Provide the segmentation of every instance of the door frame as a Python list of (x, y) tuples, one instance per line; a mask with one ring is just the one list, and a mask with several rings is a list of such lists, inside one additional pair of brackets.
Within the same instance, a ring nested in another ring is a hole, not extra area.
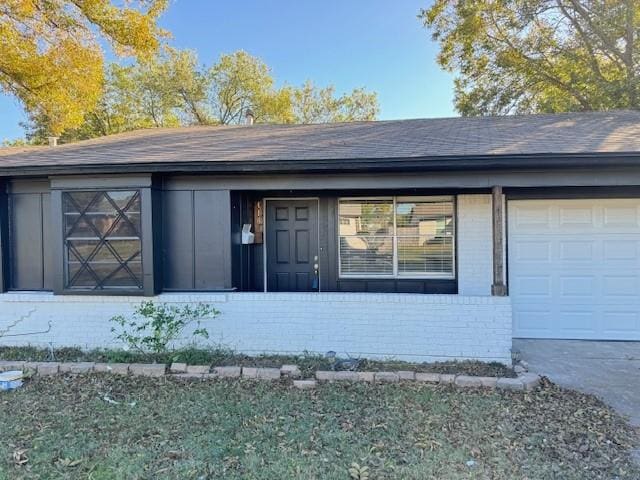
[[(268, 224), (267, 203), (269, 201), (285, 201), (289, 200), (293, 201), (300, 200), (307, 200), (305, 201), (315, 200), (317, 207), (316, 215), (317, 221), (316, 229), (318, 250), (318, 262), (320, 265), (320, 197), (311, 196), (309, 197), (266, 197), (262, 199), (263, 210), (264, 214), (264, 230), (263, 253), (263, 275), (264, 293), (268, 293), (268, 274), (267, 270), (268, 266), (267, 251)], [(319, 269), (318, 280), (318, 288), (317, 292), (321, 292), (321, 281), (322, 271)], [(304, 292), (307, 293), (315, 293), (313, 292)], [(287, 292), (290, 293), (297, 293), (295, 292)]]

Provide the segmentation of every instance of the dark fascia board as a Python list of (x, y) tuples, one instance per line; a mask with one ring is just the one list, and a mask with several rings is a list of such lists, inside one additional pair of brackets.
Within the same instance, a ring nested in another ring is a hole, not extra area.
[(534, 168), (552, 169), (557, 168), (600, 168), (640, 166), (640, 152), (593, 152), (595, 153), (493, 155), (471, 156), (445, 156), (405, 158), (373, 158), (351, 159), (297, 160), (228, 161), (159, 162), (153, 163), (99, 164), (39, 166), (23, 167), (0, 167), (0, 176), (67, 175), (92, 174), (177, 173), (210, 173), (214, 174), (253, 173), (339, 173), (357, 172), (460, 171), (487, 170), (522, 170)]

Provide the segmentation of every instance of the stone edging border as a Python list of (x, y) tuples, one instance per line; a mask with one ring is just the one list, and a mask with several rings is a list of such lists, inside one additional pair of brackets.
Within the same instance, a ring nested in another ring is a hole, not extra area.
[(169, 368), (164, 364), (145, 364), (74, 362), (46, 362), (0, 361), (0, 372), (15, 370), (27, 371), (40, 376), (47, 376), (67, 373), (72, 374), (83, 374), (95, 372), (154, 377), (168, 377), (183, 380), (202, 380), (220, 378), (238, 378), (268, 380), (292, 379), (294, 387), (301, 389), (314, 389), (318, 382), (339, 382), (396, 383), (405, 381), (438, 384), (447, 384), (462, 387), (480, 387), (516, 391), (531, 391), (540, 385), (541, 377), (536, 374), (527, 372), (526, 367), (516, 368), (517, 378), (490, 377), (406, 371), (357, 372), (353, 371), (315, 371), (315, 379), (302, 379), (301, 371), (297, 365), (284, 365), (280, 368), (225, 366), (211, 367), (207, 365), (188, 365), (184, 363), (173, 363)]

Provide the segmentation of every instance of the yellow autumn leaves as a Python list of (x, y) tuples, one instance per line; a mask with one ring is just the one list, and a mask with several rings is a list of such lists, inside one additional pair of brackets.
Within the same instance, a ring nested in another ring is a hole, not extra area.
[(0, 89), (15, 95), (23, 104), (30, 115), (47, 118), (51, 135), (56, 135), (68, 128), (76, 127), (82, 123), (85, 113), (94, 108), (102, 94), (104, 77), (103, 54), (98, 42), (99, 37), (106, 39), (118, 54), (148, 57), (155, 52), (164, 33), (157, 25), (157, 18), (167, 6), (167, 0), (146, 0), (130, 1), (123, 7), (114, 6), (110, 0), (4, 0), (0, 5)]

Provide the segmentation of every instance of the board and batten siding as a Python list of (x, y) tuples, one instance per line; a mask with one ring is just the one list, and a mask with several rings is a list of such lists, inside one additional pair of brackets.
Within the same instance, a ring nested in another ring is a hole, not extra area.
[(165, 290), (202, 290), (223, 290), (232, 288), (231, 259), (231, 219), (230, 192), (226, 190), (166, 190), (162, 192), (163, 198), (162, 217), (163, 286)]
[(12, 290), (51, 290), (53, 286), (53, 256), (51, 246), (51, 216), (50, 195), (48, 181), (15, 181), (10, 184), (8, 195), (8, 221), (9, 265), (8, 288)]

